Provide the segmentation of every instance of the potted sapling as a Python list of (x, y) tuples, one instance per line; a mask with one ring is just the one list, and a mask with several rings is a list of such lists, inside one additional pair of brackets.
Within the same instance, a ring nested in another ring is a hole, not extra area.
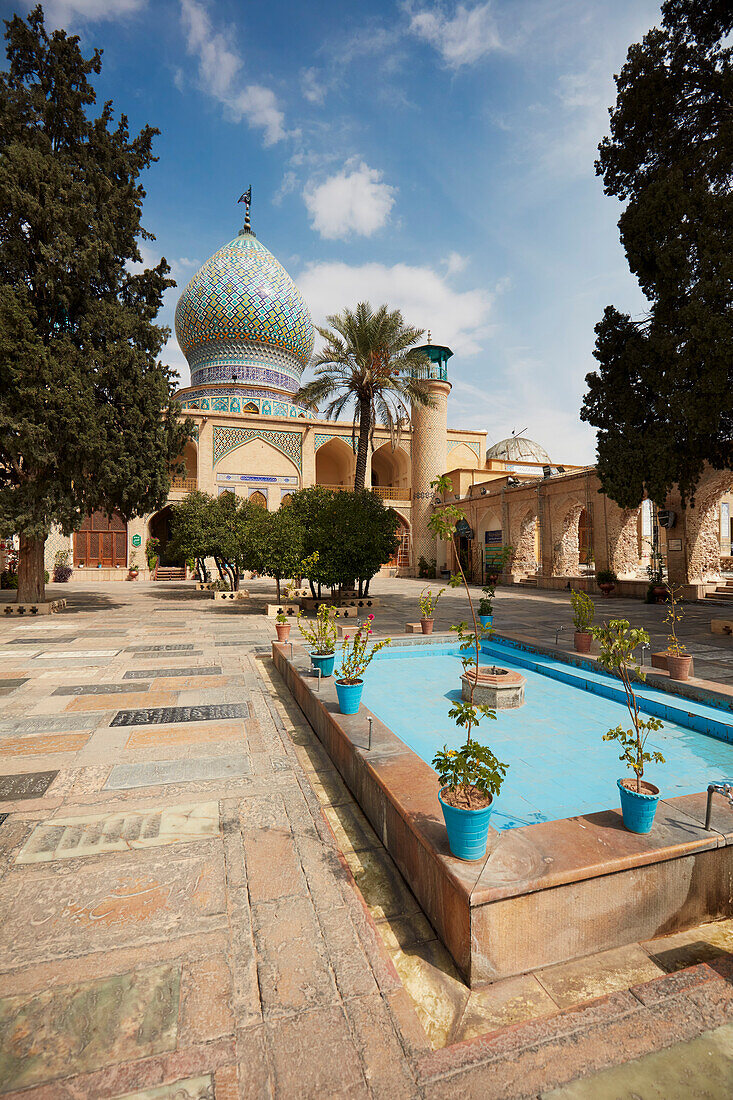
[(341, 653), (341, 665), (336, 671), (336, 679), (335, 684), (340, 710), (342, 714), (354, 714), (358, 712), (362, 696), (364, 672), (375, 655), (392, 641), (388, 638), (375, 642), (369, 649), (369, 640), (373, 632), (374, 615), (370, 614), (364, 625), (358, 625), (353, 638), (348, 634), (344, 636)]
[(480, 621), (483, 626), (491, 626), (493, 614), (493, 601), (495, 597), (495, 589), (493, 584), (488, 584), (482, 588), (483, 595), (479, 602), (478, 613)]
[(335, 620), (338, 614), (337, 609), (324, 603), (319, 606), (316, 617), (312, 624), (304, 617), (302, 611), (298, 613), (297, 620), (302, 635), (311, 647), (311, 662), (316, 669), (320, 668), (322, 676), (326, 678), (332, 676), (335, 659), (335, 649), (337, 634), (337, 628)]
[(421, 625), (422, 633), (426, 635), (432, 634), (434, 623), (434, 612), (436, 608), (440, 597), (446, 588), (441, 588), (434, 597), (432, 591), (428, 586), (422, 590), (419, 599), (419, 603), (421, 611)]
[(676, 634), (676, 625), (683, 619), (683, 613), (680, 606), (682, 602), (678, 589), (667, 583), (666, 587), (667, 599), (667, 612), (665, 619), (670, 628), (666, 658), (667, 668), (670, 679), (685, 681), (689, 679), (692, 656), (686, 652), (686, 647), (680, 642)]
[(279, 611), (276, 616), (276, 620), (275, 624), (278, 642), (284, 643), (288, 641), (291, 629), (291, 624), (283, 611)]
[(590, 652), (592, 637), (589, 629), (592, 625), (595, 613), (595, 606), (592, 599), (583, 591), (571, 590), (571, 603), (575, 630), (574, 637), (574, 647), (577, 652), (585, 654)]
[(617, 575), (613, 569), (607, 569), (597, 572), (596, 577), (596, 581), (601, 592), (604, 598), (609, 598), (616, 586), (618, 579)]
[[(474, 704), (474, 692), (478, 677), (481, 638), (491, 631), (478, 622), (468, 583), (457, 552), (459, 573), (450, 577), (450, 587), (464, 586), (473, 624), (473, 632), (466, 622), (454, 628), (460, 637), (462, 651), (473, 650), (474, 657), (462, 656), (464, 672), (468, 674), (469, 699), (454, 702), (447, 714), (465, 734), (465, 741), (460, 748), (445, 747), (436, 753), (432, 763), (437, 772), (440, 785), (438, 795), (452, 854), (461, 859), (471, 861), (482, 858), (486, 850), (491, 815), (508, 767), (498, 760), (489, 747), (480, 743), (473, 735), (483, 718), (496, 719), (496, 713), (485, 704)], [(455, 528), (462, 515), (461, 509), (449, 505), (434, 512), (428, 524), (429, 530), (439, 538), (451, 541), (456, 550)], [(451, 493), (452, 480), (443, 474), (430, 486), (440, 494)]]
[(644, 765), (650, 762), (665, 763), (664, 757), (658, 751), (646, 752), (646, 745), (649, 733), (663, 729), (663, 724), (657, 717), (641, 718), (637, 698), (632, 685), (632, 678), (644, 681), (645, 676), (633, 653), (637, 647), (649, 645), (649, 636), (645, 630), (631, 627), (627, 620), (619, 619), (590, 629), (592, 634), (600, 644), (599, 664), (622, 681), (632, 728), (624, 729), (622, 723), (604, 734), (603, 741), (619, 741), (623, 750), (619, 758), (633, 773), (633, 777), (616, 780), (620, 793), (624, 826), (630, 831), (642, 834), (650, 833), (660, 795), (659, 788), (643, 779)]

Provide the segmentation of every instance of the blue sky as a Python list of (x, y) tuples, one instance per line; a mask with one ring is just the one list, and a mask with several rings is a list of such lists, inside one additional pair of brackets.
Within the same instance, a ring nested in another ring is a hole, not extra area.
[[(48, 0), (47, 22), (80, 33), (85, 51), (96, 45), (105, 50), (97, 100), (112, 99), (138, 130), (146, 121), (162, 130), (155, 147), (159, 160), (146, 175), (145, 225), (158, 239), (144, 250), (145, 260), (166, 256), (180, 285), (167, 298), (162, 319), (171, 326), (178, 294), (198, 266), (236, 233), (243, 220), (236, 198), (252, 183), (252, 227), (298, 283), (317, 321), (362, 299), (401, 308), (407, 320), (453, 348), (449, 424), (488, 430), (490, 443), (522, 429), (545, 446), (555, 462), (592, 462), (595, 435), (578, 419), (586, 372), (593, 368), (594, 326), (608, 303), (639, 316), (646, 305), (626, 265), (616, 226), (620, 207), (604, 194), (593, 164), (626, 49), (659, 20), (659, 4), (645, 0), (494, 0), (485, 3), (269, 0)], [(173, 336), (165, 357), (188, 380), (185, 362)], [(0, 0), (3, 17), (32, 5)]]

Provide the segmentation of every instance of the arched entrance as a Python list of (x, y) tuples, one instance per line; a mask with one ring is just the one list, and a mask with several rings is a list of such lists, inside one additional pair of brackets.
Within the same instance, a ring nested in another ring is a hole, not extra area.
[(390, 559), (385, 565), (402, 569), (408, 570), (410, 566), (410, 527), (408, 522), (398, 512), (398, 517), (400, 525), (397, 531), (400, 541), (396, 550)]
[(333, 438), (318, 448), (315, 458), (317, 485), (333, 488), (353, 489), (355, 466), (355, 458), (352, 448), (342, 438)]
[(173, 565), (180, 566), (184, 564), (182, 557), (169, 553), (168, 544), (171, 539), (171, 530), (172, 508), (168, 505), (151, 517), (148, 524), (149, 536), (158, 540), (157, 552), (160, 565)]
[(386, 443), (372, 453), (371, 462), (371, 482), (373, 487), (383, 489), (392, 488), (409, 489), (409, 458), (402, 448), (398, 447), (393, 450), (390, 443)]
[(552, 575), (572, 577), (580, 575), (580, 523), (581, 517), (585, 510), (581, 503), (572, 501), (561, 506), (557, 513), (559, 522), (553, 521), (552, 527), (553, 539), (553, 554)]
[[(695, 504), (688, 505), (685, 515), (685, 528), (688, 546), (687, 581), (713, 582), (719, 580), (731, 554), (731, 516), (733, 500), (733, 474), (729, 471), (714, 470), (708, 467), (695, 490)], [(679, 582), (681, 570), (677, 559), (674, 563), (675, 580)], [(672, 576), (673, 561), (670, 553), (668, 560)], [(673, 538), (678, 534), (676, 530), (668, 533)]]
[(117, 511), (110, 517), (102, 511), (96, 511), (85, 517), (79, 530), (74, 535), (74, 567), (96, 568), (100, 566), (107, 568), (124, 568), (127, 564), (127, 525)]
[(534, 509), (529, 509), (524, 514), (521, 519), (517, 536), (514, 544), (515, 548), (511, 566), (512, 572), (519, 574), (527, 574), (531, 576), (535, 576), (538, 564), (538, 551), (537, 516)]

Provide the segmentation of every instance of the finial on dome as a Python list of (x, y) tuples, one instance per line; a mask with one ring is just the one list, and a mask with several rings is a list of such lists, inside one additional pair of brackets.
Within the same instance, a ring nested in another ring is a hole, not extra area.
[(430, 344), (431, 344), (431, 330), (428, 330), (427, 337), (427, 343)]
[(248, 234), (255, 236), (251, 228), (250, 219), (250, 209), (252, 198), (252, 190), (250, 185), (245, 193), (240, 196), (238, 202), (245, 202), (245, 219), (244, 224), (240, 232), (240, 236)]

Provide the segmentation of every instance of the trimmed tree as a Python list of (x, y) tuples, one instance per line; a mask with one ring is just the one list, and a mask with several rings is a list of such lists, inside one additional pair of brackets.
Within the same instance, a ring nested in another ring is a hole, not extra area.
[(430, 364), (428, 358), (414, 346), (424, 331), (405, 324), (401, 312), (382, 305), (375, 312), (369, 303), (359, 303), (354, 311), (347, 309), (326, 319), (331, 327), (317, 329), (324, 341), (323, 350), (314, 357), (315, 378), (300, 389), (293, 400), (312, 408), (329, 399), (324, 415), (327, 419), (338, 418), (345, 408), (353, 404), (352, 434), (358, 443), (354, 485), (356, 491), (364, 489), (369, 446), (373, 443), (373, 430), (379, 422), (389, 429), (393, 448), (399, 441), (401, 422), (409, 416), (409, 405), (413, 403), (428, 406), (433, 404), (427, 384), (415, 376)]
[(601, 141), (596, 169), (603, 178), (605, 193), (627, 203), (618, 224), (628, 262), (650, 304), (647, 316), (637, 321), (609, 305), (596, 328), (595, 356), (600, 369), (587, 375), (588, 390), (580, 417), (598, 428), (597, 467), (603, 490), (623, 507), (637, 507), (645, 494), (661, 503), (676, 482), (684, 496), (692, 496), (706, 462), (721, 470), (733, 466), (733, 194), (733, 51), (727, 37), (733, 29), (731, 0), (670, 0), (662, 6), (662, 23), (629, 49), (626, 63), (616, 81), (619, 96), (611, 113), (611, 136)]
[(400, 521), (395, 510), (386, 506), (376, 495), (367, 490), (352, 493), (342, 492), (335, 493), (332, 507), (333, 519), (333, 529), (337, 534), (339, 583), (347, 584), (357, 580), (359, 597), (368, 594), (369, 582), (383, 564), (391, 558), (399, 544), (398, 530)]
[(59, 30), (47, 35), (40, 5), (23, 21), (18, 15), (6, 23), (8, 69), (0, 75), (0, 443), (0, 534), (20, 536), (18, 601), (35, 603), (44, 599), (44, 542), (54, 522), (69, 534), (91, 510), (119, 511), (124, 519), (162, 507), (168, 495), (171, 471), (191, 431), (177, 416), (171, 399), (176, 376), (157, 360), (169, 331), (154, 324), (165, 289), (173, 285), (164, 258), (155, 268), (131, 275), (128, 265), (141, 260), (138, 241), (155, 239), (140, 224), (144, 191), (137, 179), (153, 160), (152, 141), (158, 131), (148, 126), (131, 138), (124, 114), (115, 126), (109, 102), (95, 119), (89, 114), (96, 97), (89, 77), (101, 71), (101, 51), (83, 58), (78, 39)]
[(280, 507), (278, 511), (269, 514), (262, 509), (262, 523), (258, 533), (257, 558), (257, 569), (262, 575), (273, 577), (276, 583), (276, 599), (279, 604), (281, 600), (281, 579), (297, 576), (304, 558), (305, 532), (298, 516), (291, 504)]

